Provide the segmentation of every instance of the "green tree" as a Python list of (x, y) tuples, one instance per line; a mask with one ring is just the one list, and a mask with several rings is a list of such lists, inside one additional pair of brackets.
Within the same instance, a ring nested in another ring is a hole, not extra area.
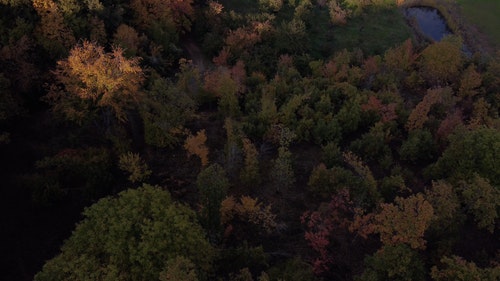
[(362, 275), (357, 279), (360, 281), (383, 281), (387, 280), (396, 281), (414, 281), (425, 280), (425, 272), (424, 263), (417, 252), (404, 244), (397, 245), (391, 246), (386, 245), (379, 250), (373, 255), (366, 258), (365, 260), (366, 268)]
[(154, 145), (158, 147), (171, 147), (178, 143), (183, 135), (184, 125), (194, 114), (195, 104), (194, 100), (184, 91), (167, 79), (156, 77), (147, 85), (146, 97), (141, 105), (140, 112), (143, 120), (144, 128), (144, 137), (147, 144)]
[(229, 184), (229, 180), (227, 179), (225, 170), (218, 164), (212, 164), (200, 172), (197, 178), (196, 182), (199, 192), (199, 199), (201, 206), (201, 222), (210, 235), (211, 241), (216, 241), (219, 237), (221, 230), (221, 215), (220, 213), (221, 203), (227, 195)]
[(166, 265), (166, 269), (160, 273), (159, 281), (197, 281), (199, 280), (196, 273), (196, 266), (189, 259), (182, 256), (178, 256), (174, 258), (167, 261)]
[(495, 129), (483, 128), (468, 131), (462, 130), (457, 131), (449, 137), (450, 144), (436, 163), (431, 169), (431, 174), (436, 178), (450, 178), (454, 180), (465, 180), (473, 178), (475, 173), (484, 178), (489, 180), (491, 184), (495, 186), (500, 185), (500, 169), (498, 169), (498, 159), (500, 159), (500, 131)]
[(272, 183), (274, 187), (277, 192), (285, 192), (289, 188), (295, 183), (295, 178), (293, 169), (292, 164), (292, 154), (287, 147), (281, 146), (278, 150), (278, 157), (273, 161), (273, 165), (270, 174)]
[(400, 149), (400, 153), (401, 159), (414, 163), (430, 161), (434, 158), (437, 152), (437, 147), (432, 136), (431, 132), (425, 129), (417, 129), (410, 132), (407, 140), (404, 141)]
[(248, 186), (248, 187), (259, 186), (261, 181), (259, 163), (259, 154), (255, 146), (247, 137), (242, 140), (243, 144), (244, 158), (244, 166), (240, 174), (240, 178), (244, 184)]
[(38, 203), (44, 205), (53, 203), (69, 192), (76, 192), (82, 197), (89, 199), (98, 198), (110, 191), (113, 180), (112, 171), (112, 162), (109, 150), (101, 148), (90, 147), (83, 149), (62, 149), (56, 155), (45, 157), (35, 163), (38, 172), (33, 177), (41, 176), (31, 185), (33, 189), (33, 199)]
[(149, 169), (147, 163), (142, 159), (138, 153), (127, 152), (129, 153), (120, 155), (119, 160), (119, 165), (120, 169), (128, 173), (129, 175), (127, 179), (133, 183), (142, 182), (148, 178), (152, 173)]
[(451, 36), (443, 39), (442, 41), (429, 45), (421, 54), (419, 63), (421, 68), (422, 76), (426, 78), (428, 82), (443, 85), (458, 80), (463, 66), (463, 54), (461, 50), (462, 43), (460, 39), (456, 37)]
[(433, 280), (438, 281), (494, 281), (500, 279), (500, 266), (497, 266), (489, 268), (480, 268), (473, 262), (469, 262), (460, 257), (456, 256), (450, 257), (442, 257), (441, 262), (445, 267), (440, 269), (436, 266), (432, 267), (431, 276)]
[(434, 217), (431, 223), (430, 228), (440, 232), (448, 230), (451, 228), (457, 227), (457, 220), (460, 216), (460, 203), (457, 191), (451, 184), (441, 180), (442, 181), (433, 181), (432, 186), (427, 189), (425, 193), (425, 198), (432, 206), (434, 210)]
[(495, 228), (495, 223), (499, 216), (498, 211), (500, 207), (500, 190), (497, 188), (491, 185), (489, 181), (476, 174), (471, 180), (460, 182), (460, 189), (463, 200), (467, 207), (467, 211), (472, 214), (479, 228), (486, 228), (492, 234)]
[(46, 263), (41, 271), (34, 277), (35, 281), (56, 280), (158, 280), (163, 270), (175, 267), (171, 261), (182, 256), (187, 260), (192, 262), (199, 276), (210, 270), (213, 257), (213, 249), (206, 239), (203, 230), (196, 220), (195, 213), (185, 205), (173, 202), (169, 193), (157, 187), (145, 185), (138, 189), (121, 192), (116, 198), (109, 197), (102, 199), (84, 211), (84, 219), (79, 223), (69, 239), (63, 244), (60, 254)]

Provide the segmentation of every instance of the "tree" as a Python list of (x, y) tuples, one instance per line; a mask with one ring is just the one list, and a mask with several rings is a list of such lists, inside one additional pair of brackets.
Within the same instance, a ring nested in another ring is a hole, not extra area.
[(415, 62), (419, 55), (415, 53), (413, 45), (411, 40), (407, 39), (404, 43), (397, 47), (390, 49), (385, 52), (384, 57), (385, 64), (389, 69), (389, 70), (393, 71), (397, 73), (402, 73), (407, 72), (411, 70)]
[(480, 268), (473, 262), (469, 262), (458, 256), (454, 256), (450, 257), (442, 257), (441, 262), (444, 266), (444, 268), (440, 269), (436, 266), (432, 267), (431, 274), (432, 279), (436, 281), (494, 281), (500, 279), (500, 266), (497, 266), (489, 268)]
[(362, 188), (367, 190), (356, 190), (358, 194), (355, 194), (360, 198), (356, 198), (361, 201), (365, 204), (369, 204), (378, 202), (381, 198), (380, 193), (377, 188), (377, 183), (370, 169), (363, 161), (360, 157), (356, 155), (349, 151), (343, 153), (343, 158), (346, 164), (347, 164), (354, 170), (357, 175), (363, 179), (363, 183)]
[(409, 132), (408, 139), (403, 142), (400, 149), (400, 153), (401, 159), (414, 163), (422, 162), (426, 162), (432, 160), (435, 156), (437, 152), (437, 147), (430, 131), (425, 129), (417, 129)]
[(388, 245), (384, 246), (373, 255), (366, 258), (365, 261), (366, 266), (365, 270), (358, 280), (361, 281), (383, 281), (387, 280), (396, 281), (406, 281), (410, 280), (417, 281), (421, 281), (425, 280), (425, 272), (424, 263), (417, 252), (404, 244), (401, 244), (392, 246)]
[(69, 239), (63, 244), (60, 254), (46, 263), (41, 271), (35, 277), (35, 281), (55, 280), (158, 280), (162, 271), (167, 269), (167, 274), (176, 266), (172, 261), (183, 261), (187, 264), (192, 263), (199, 277), (205, 276), (205, 272), (210, 270), (214, 255), (213, 249), (206, 239), (204, 231), (198, 223), (194, 212), (186, 206), (172, 201), (169, 193), (158, 187), (145, 185), (140, 188), (121, 192), (116, 198), (107, 197), (102, 199), (84, 211), (84, 219), (79, 223)]
[(439, 232), (447, 232), (450, 228), (457, 227), (461, 211), (460, 208), (460, 203), (457, 192), (453, 186), (445, 181), (442, 180), (438, 181), (433, 181), (432, 186), (427, 189), (425, 193), (425, 198), (433, 206), (434, 214), (430, 227)]
[(463, 71), (462, 78), (460, 82), (460, 86), (458, 94), (463, 98), (470, 98), (478, 94), (479, 92), (477, 89), (481, 86), (482, 82), (482, 78), (480, 73), (476, 70), (476, 66), (473, 64)]
[(238, 100), (238, 92), (239, 86), (237, 82), (231, 75), (231, 72), (227, 69), (220, 67), (214, 71), (205, 73), (204, 87), (206, 91), (210, 93), (214, 96), (218, 98), (218, 105), (219, 111), (226, 117), (235, 117), (239, 115), (240, 111)]
[(144, 136), (146, 143), (160, 147), (172, 147), (180, 142), (183, 135), (185, 122), (193, 116), (195, 108), (195, 103), (189, 94), (178, 85), (172, 83), (170, 80), (159, 77), (154, 77), (147, 86), (146, 95), (144, 100), (141, 104), (140, 112), (144, 126)]
[(208, 148), (205, 144), (205, 143), (207, 139), (204, 128), (203, 130), (199, 131), (195, 136), (191, 135), (188, 136), (185, 142), (184, 147), (187, 151), (188, 153), (188, 157), (195, 155), (199, 157), (201, 161), (201, 166), (206, 166), (208, 163), (208, 156), (209, 152)]
[(119, 46), (124, 49), (124, 52), (127, 57), (132, 57), (136, 55), (139, 49), (139, 44), (141, 43), (141, 39), (138, 34), (136, 30), (132, 27), (125, 24), (120, 24), (113, 36), (113, 43)]
[(292, 154), (286, 146), (282, 146), (278, 148), (278, 157), (273, 160), (273, 165), (270, 174), (271, 180), (276, 192), (285, 192), (289, 188), (295, 183), (295, 178), (293, 169), (292, 164)]
[(202, 224), (209, 233), (211, 241), (214, 242), (220, 238), (221, 230), (221, 215), (220, 210), (222, 202), (227, 195), (227, 193), (229, 186), (229, 181), (226, 176), (225, 171), (219, 164), (212, 164), (200, 172), (197, 178), (196, 183), (199, 193), (199, 202), (201, 206), (201, 210), (200, 215)]
[(500, 207), (500, 190), (490, 184), (488, 180), (483, 178), (476, 174), (474, 174), (473, 178), (470, 180), (460, 182), (460, 189), (463, 200), (467, 207), (467, 211), (472, 214), (476, 223), (479, 228), (484, 228), (493, 234), (496, 224), (496, 222), (499, 216), (498, 211)]
[[(220, 206), (221, 220), (222, 224), (226, 225), (225, 237), (229, 236), (231, 233), (236, 231), (239, 234), (236, 238), (243, 239), (250, 234), (256, 234), (256, 232), (262, 232), (262, 230), (268, 234), (274, 231), (277, 225), (276, 220), (276, 216), (271, 209), (271, 205), (265, 205), (256, 198), (254, 198), (247, 196), (241, 196), (238, 201), (233, 196), (229, 196), (222, 201)], [(248, 227), (248, 222), (261, 229), (256, 230)]]
[(390, 245), (407, 244), (413, 249), (425, 249), (426, 241), (423, 239), (424, 233), (429, 226), (433, 216), (433, 209), (431, 204), (426, 200), (422, 194), (418, 193), (407, 198), (396, 197), (395, 202), (397, 204), (387, 203), (381, 204), (381, 211), (374, 216), (374, 231), (380, 234), (380, 240), (385, 245)]
[(259, 186), (261, 181), (258, 155), (258, 152), (254, 145), (247, 137), (242, 140), (243, 144), (244, 160), (244, 166), (240, 174), (240, 178), (244, 184), (250, 187)]
[(282, 8), (283, 4), (283, 0), (259, 0), (259, 5), (262, 10), (267, 11), (273, 12), (277, 12)]
[(458, 37), (449, 36), (440, 41), (428, 46), (421, 54), (419, 63), (421, 68), (422, 76), (426, 78), (431, 83), (439, 85), (445, 85), (456, 80), (460, 75), (463, 65), (463, 54), (461, 50), (462, 42)]
[(167, 261), (166, 264), (166, 269), (161, 272), (159, 278), (160, 281), (197, 281), (199, 280), (196, 273), (196, 266), (189, 259), (182, 256), (179, 256), (174, 258)]
[(66, 53), (76, 41), (76, 40), (70, 28), (65, 24), (63, 13), (54, 1), (50, 0), (33, 0), (33, 7), (40, 17), (40, 22), (35, 33), (37, 36), (40, 43), (51, 55), (57, 57)]
[(451, 88), (447, 87), (442, 88), (428, 89), (426, 94), (422, 100), (416, 106), (412, 111), (409, 116), (406, 124), (406, 128), (410, 131), (417, 129), (422, 129), (429, 118), (429, 113), (433, 105), (438, 104), (445, 103), (451, 99), (453, 93)]
[(305, 225), (307, 229), (304, 235), (310, 246), (317, 254), (317, 256), (313, 263), (313, 269), (316, 274), (322, 273), (329, 270), (332, 264), (339, 264), (342, 262), (338, 253), (338, 249), (333, 249), (338, 239), (347, 239), (341, 235), (351, 236), (348, 230), (353, 215), (355, 211), (353, 202), (351, 201), (349, 193), (347, 189), (343, 189), (332, 196), (330, 201), (322, 206), (316, 211), (311, 212), (307, 210), (301, 217), (301, 223)]
[(139, 58), (132, 58), (128, 59), (123, 56), (123, 50), (118, 47), (109, 52), (105, 52), (105, 48), (85, 40), (82, 44), (76, 46), (71, 50), (68, 58), (57, 62), (57, 68), (53, 73), (58, 83), (51, 85), (49, 92), (44, 98), (52, 105), (55, 112), (63, 114), (68, 119), (80, 123), (98, 110), (102, 110), (108, 123), (110, 117), (108, 113), (113, 112), (115, 117), (122, 122), (127, 120), (127, 110), (135, 106), (142, 98), (141, 86), (144, 79), (144, 74), (139, 64)]
[(120, 155), (119, 160), (119, 165), (120, 169), (129, 173), (128, 180), (134, 183), (138, 182), (142, 182), (148, 178), (152, 174), (151, 170), (149, 170), (148, 166), (138, 153), (127, 152), (129, 153)]
[(347, 22), (347, 18), (349, 15), (349, 11), (345, 9), (342, 8), (338, 0), (330, 0), (328, 3), (329, 12), (331, 20), (332, 23), (336, 25), (345, 25)]
[(473, 178), (475, 173), (484, 178), (489, 180), (493, 186), (500, 184), (500, 169), (498, 169), (498, 159), (500, 159), (500, 131), (493, 129), (481, 127), (475, 130), (458, 130), (449, 137), (450, 144), (443, 153), (436, 163), (431, 168), (431, 174), (436, 178), (451, 178), (452, 182), (456, 180), (465, 180)]
[(156, 22), (166, 28), (172, 28), (180, 30), (190, 30), (191, 20), (194, 15), (194, 10), (192, 6), (192, 0), (170, 0), (166, 1), (150, 0), (133, 0), (130, 5), (135, 15), (135, 20), (138, 26), (142, 29), (147, 29), (152, 27)]
[(112, 184), (112, 160), (109, 150), (102, 148), (88, 147), (90, 148), (72, 149), (70, 148), (62, 149), (55, 155), (46, 157), (36, 162), (37, 173), (40, 177), (33, 185), (33, 199), (38, 203), (44, 205), (49, 205), (71, 191), (76, 192), (81, 197), (89, 199), (99, 198), (105, 194), (109, 194)]

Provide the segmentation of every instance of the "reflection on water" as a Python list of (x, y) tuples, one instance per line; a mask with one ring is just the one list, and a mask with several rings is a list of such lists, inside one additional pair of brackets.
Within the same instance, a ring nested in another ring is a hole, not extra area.
[(413, 7), (407, 9), (406, 12), (407, 17), (415, 19), (421, 32), (426, 36), (430, 38), (435, 41), (440, 41), (444, 37), (448, 35), (452, 34), (446, 23), (445, 19), (442, 16), (437, 9), (426, 7)]

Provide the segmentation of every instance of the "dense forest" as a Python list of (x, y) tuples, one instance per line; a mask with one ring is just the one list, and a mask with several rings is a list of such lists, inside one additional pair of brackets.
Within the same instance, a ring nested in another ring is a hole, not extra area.
[(201, 280), (241, 281), (386, 280), (500, 280), (500, 51), (473, 44), (465, 28), (449, 23), (454, 34), (438, 42), (428, 41), (415, 24), (404, 16), (405, 5), (452, 5), (454, 1), (354, 0), (89, 0), (0, 0), (0, 76), (1, 248), (2, 280)]

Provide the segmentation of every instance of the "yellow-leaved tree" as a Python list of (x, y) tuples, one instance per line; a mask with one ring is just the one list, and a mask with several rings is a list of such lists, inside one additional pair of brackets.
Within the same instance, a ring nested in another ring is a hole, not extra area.
[(91, 115), (101, 112), (108, 120), (112, 112), (119, 121), (126, 121), (127, 110), (133, 108), (142, 98), (141, 86), (144, 80), (144, 74), (139, 64), (139, 58), (125, 58), (120, 47), (113, 48), (111, 52), (106, 52), (103, 47), (91, 42), (86, 41), (72, 48), (68, 58), (57, 62), (57, 68), (53, 73), (57, 81), (50, 87), (49, 92), (44, 98), (53, 106), (53, 110), (57, 113), (61, 113), (65, 118), (80, 123)]

